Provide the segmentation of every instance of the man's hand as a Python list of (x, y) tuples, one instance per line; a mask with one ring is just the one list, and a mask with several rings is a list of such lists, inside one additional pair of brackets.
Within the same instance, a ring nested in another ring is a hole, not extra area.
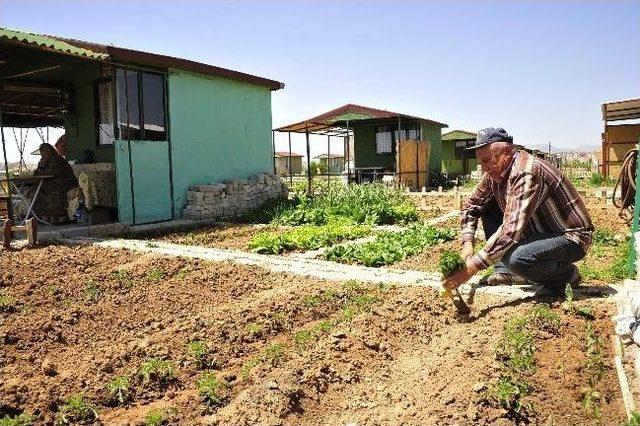
[(467, 261), (474, 253), (474, 243), (471, 241), (466, 241), (465, 243), (464, 241), (460, 254), (463, 260)]
[(466, 267), (448, 277), (444, 278), (442, 282), (442, 286), (447, 289), (454, 290), (465, 283), (474, 275), (478, 272), (478, 268), (472, 264), (467, 259)]

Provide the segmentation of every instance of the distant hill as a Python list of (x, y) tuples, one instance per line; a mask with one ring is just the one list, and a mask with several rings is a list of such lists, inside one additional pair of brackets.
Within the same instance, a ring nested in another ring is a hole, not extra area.
[[(586, 144), (578, 146), (567, 147), (561, 146), (563, 147), (554, 146), (552, 143), (551, 150), (552, 153), (567, 152), (591, 152), (597, 149), (601, 148), (601, 145), (591, 144)], [(525, 144), (525, 147), (539, 150), (544, 152), (548, 152), (548, 144)]]

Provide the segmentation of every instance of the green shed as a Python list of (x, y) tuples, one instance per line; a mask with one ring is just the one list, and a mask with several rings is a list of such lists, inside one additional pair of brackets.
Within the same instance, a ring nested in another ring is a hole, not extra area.
[[(354, 104), (347, 104), (301, 122), (273, 129), (277, 132), (316, 134), (343, 138), (347, 174), (350, 180), (360, 181), (387, 175), (396, 176), (396, 166), (398, 142), (405, 141), (428, 142), (429, 148), (427, 149), (428, 163), (425, 167), (419, 166), (424, 177), (428, 173), (440, 173), (442, 149), (441, 129), (448, 127), (447, 124), (416, 116), (398, 113)], [(417, 165), (422, 161), (411, 161)]]
[(453, 130), (442, 135), (442, 172), (450, 176), (465, 175), (469, 174), (477, 168), (477, 163), (474, 151), (467, 151), (464, 149), (475, 141), (477, 133), (461, 130)]
[(117, 220), (122, 223), (140, 224), (181, 218), (187, 199), (187, 191), (191, 185), (241, 179), (273, 170), (271, 130), (271, 92), (285, 87), (280, 82), (189, 60), (101, 44), (0, 28), (0, 102), (2, 127), (32, 127), (55, 126), (64, 128), (67, 142), (67, 160), (113, 164), (117, 194)]

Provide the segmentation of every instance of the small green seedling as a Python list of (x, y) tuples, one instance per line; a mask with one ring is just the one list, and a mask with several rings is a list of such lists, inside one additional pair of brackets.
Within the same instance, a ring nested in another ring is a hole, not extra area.
[(313, 339), (315, 337), (313, 332), (310, 330), (299, 330), (294, 336), (294, 342), (297, 350), (300, 351), (306, 349), (309, 344)]
[(223, 402), (224, 398), (220, 391), (227, 386), (225, 382), (218, 380), (213, 373), (205, 373), (196, 383), (197, 388), (200, 395), (209, 406), (218, 406)]
[(560, 325), (560, 317), (557, 313), (553, 312), (548, 304), (538, 304), (531, 310), (531, 323), (535, 326), (550, 333), (555, 334), (559, 333)]
[(102, 298), (103, 293), (101, 288), (93, 281), (89, 281), (85, 286), (85, 293), (87, 300), (94, 303), (98, 301)]
[(167, 425), (174, 420), (173, 418), (177, 411), (174, 407), (169, 408), (156, 408), (151, 410), (146, 413), (144, 425), (147, 426), (162, 426)]
[(251, 323), (246, 326), (246, 330), (248, 334), (252, 337), (255, 337), (260, 336), (263, 330), (263, 326), (261, 324), (257, 323)]
[(148, 278), (153, 281), (159, 281), (166, 276), (166, 272), (164, 270), (160, 269), (154, 269), (148, 272)]
[(334, 324), (330, 321), (324, 320), (326, 321), (322, 321), (315, 326), (314, 329), (317, 333), (322, 334), (329, 333), (333, 328)]
[(173, 365), (171, 361), (167, 360), (162, 360), (154, 358), (144, 362), (141, 366), (139, 373), (144, 382), (154, 382), (164, 384), (173, 378)]
[(258, 356), (253, 356), (243, 363), (243, 365), (241, 371), (241, 375), (243, 379), (245, 379), (249, 376), (251, 369), (260, 364), (261, 360), (262, 359)]
[(263, 356), (263, 360), (272, 364), (270, 365), (276, 366), (286, 359), (286, 352), (287, 346), (283, 343), (273, 343), (266, 348)]
[(14, 416), (6, 415), (0, 419), (0, 426), (31, 426), (35, 420), (34, 416), (24, 413)]
[(87, 424), (91, 424), (97, 420), (99, 416), (98, 415), (97, 407), (93, 404), (85, 399), (84, 395), (80, 394), (76, 394), (69, 397), (64, 405), (60, 409), (56, 423), (58, 425)]
[(1, 296), (0, 297), (0, 312), (10, 312), (14, 309), (13, 300), (8, 296), (3, 295)]
[(306, 295), (303, 300), (303, 304), (308, 307), (316, 307), (321, 303), (321, 299), (317, 296), (310, 295)]
[(195, 364), (196, 368), (200, 369), (211, 368), (215, 362), (211, 359), (211, 355), (206, 343), (207, 342), (196, 340), (198, 341), (193, 341), (188, 344), (188, 350), (190, 354), (194, 359)]
[(128, 400), (129, 396), (130, 384), (128, 376), (118, 376), (112, 380), (106, 385), (111, 394), (111, 398), (118, 402), (118, 404), (124, 404)]

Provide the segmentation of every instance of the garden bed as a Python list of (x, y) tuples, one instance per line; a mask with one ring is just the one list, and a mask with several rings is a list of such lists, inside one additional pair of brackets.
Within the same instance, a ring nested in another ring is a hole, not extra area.
[[(504, 360), (495, 356), (506, 322), (515, 316), (526, 317), (533, 337), (535, 368), (526, 374), (530, 389), (521, 402), (533, 405), (525, 420), (534, 423), (563, 425), (593, 423), (593, 411), (585, 410), (582, 390), (588, 383), (586, 344), (588, 324), (603, 340), (604, 367), (595, 387), (602, 397), (599, 401), (601, 424), (622, 424), (624, 414), (608, 343), (610, 305), (591, 302), (594, 321), (564, 311), (555, 305), (552, 310), (558, 317), (557, 329), (550, 331), (532, 316), (533, 302), (516, 304), (478, 295), (470, 318), (461, 322), (450, 305), (429, 288), (330, 282), (234, 265), (145, 255), (90, 246), (49, 246), (31, 250), (0, 253), (2, 319), (0, 359), (4, 379), (0, 384), (0, 417), (25, 412), (37, 416), (36, 424), (52, 424), (55, 418), (83, 414), (92, 417), (92, 403), (103, 424), (144, 424), (150, 414), (174, 424), (395, 424), (514, 424), (519, 422), (488, 393), (504, 371)], [(113, 389), (125, 389), (121, 403)]]

